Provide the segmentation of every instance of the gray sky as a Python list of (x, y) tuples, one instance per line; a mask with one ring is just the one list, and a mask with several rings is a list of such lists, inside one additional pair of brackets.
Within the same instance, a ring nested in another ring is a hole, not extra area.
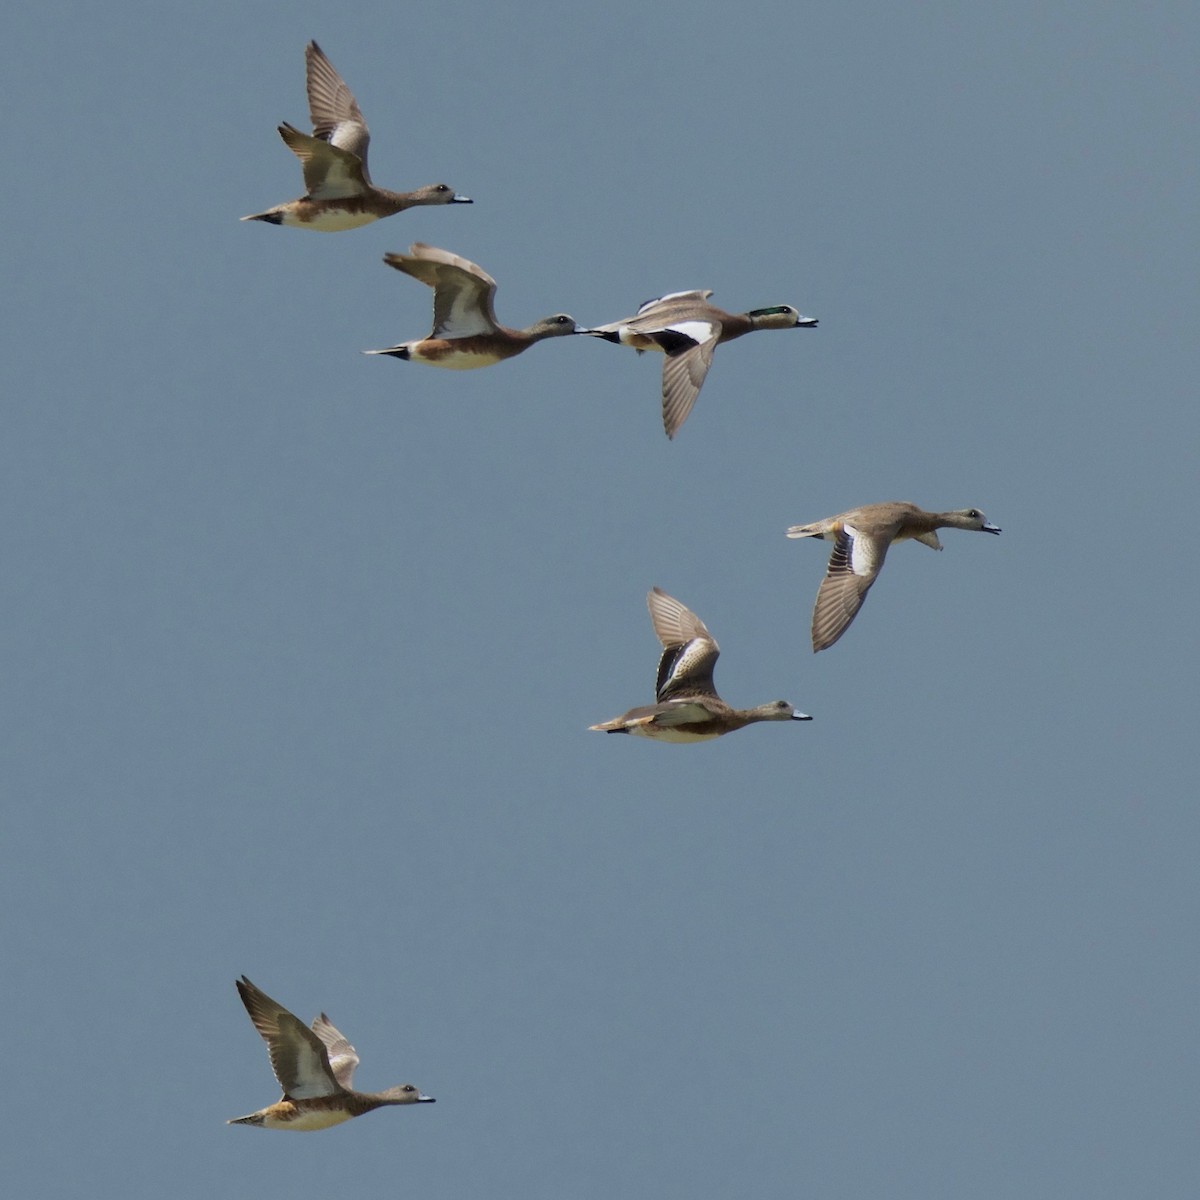
[[(117, 0), (83, 19), (76, 4), (25, 5), (6, 16), (8, 235), (4, 240), (3, 639), (5, 832), (0, 849), (2, 988), (15, 1105), (0, 1134), (12, 1195), (134, 1197), (393, 1195), (432, 1197), (1087, 1198), (1193, 1196), (1197, 1174), (1196, 573), (1187, 522), (1196, 508), (1196, 13), (1193, 4), (524, 5), (206, 4), (186, 13)], [(497, 278), (500, 319), (519, 326), (559, 309), (597, 325), (664, 291), (706, 286), (731, 310), (789, 302), (822, 321), (816, 332), (764, 334), (720, 349), (695, 411), (673, 444), (660, 432), (658, 360), (585, 338), (551, 342), (510, 363), (463, 375), (358, 354), (428, 331), (430, 293), (379, 262), (417, 239), (469, 256)], [(300, 172), (273, 127), (304, 122), (303, 45), (318, 38), (367, 113), (375, 180), (400, 189), (442, 180), (477, 200), (471, 208), (417, 209), (352, 233), (320, 236), (236, 220), (300, 193)], [(242, 971), (307, 1021), (324, 1009), (361, 1052), (360, 1087), (413, 1081), (440, 1101), (304, 1137), (227, 1128), (223, 1121), (278, 1098), (265, 1053), (232, 987)], [(816, 718), (683, 748), (595, 735), (585, 726), (651, 699), (657, 650), (643, 596), (656, 583), (699, 612), (723, 646), (717, 684), (739, 706), (784, 697)], [(888, 498), (986, 510), (1002, 538), (946, 532), (944, 554), (901, 545), (844, 641), (814, 658), (807, 623), (828, 548), (783, 538), (786, 526)]]

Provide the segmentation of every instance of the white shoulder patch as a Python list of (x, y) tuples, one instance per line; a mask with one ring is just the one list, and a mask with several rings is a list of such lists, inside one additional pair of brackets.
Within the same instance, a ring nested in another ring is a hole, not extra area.
[(684, 336), (699, 344), (712, 340), (717, 334), (717, 327), (712, 322), (697, 320), (675, 322), (665, 328)]
[(844, 532), (850, 539), (850, 566), (854, 574), (865, 577), (871, 575), (875, 569), (874, 555), (869, 540), (862, 538), (858, 531), (851, 526), (847, 524), (842, 527)]

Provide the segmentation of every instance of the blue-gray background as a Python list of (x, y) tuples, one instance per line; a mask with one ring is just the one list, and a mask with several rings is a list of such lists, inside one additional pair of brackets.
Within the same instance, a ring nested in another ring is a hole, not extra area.
[[(328, 1196), (1105, 1198), (1194, 1196), (1198, 1163), (1195, 614), (1197, 12), (1186, 3), (494, 5), (204, 3), (185, 11), (117, 0), (109, 6), (28, 5), (5, 17), (3, 588), (3, 1014), (8, 1033), (4, 1163), (12, 1196)], [(708, 286), (733, 310), (789, 302), (821, 319), (818, 331), (764, 334), (721, 349), (695, 411), (674, 444), (660, 432), (659, 361), (588, 339), (549, 343), (494, 369), (457, 375), (358, 354), (428, 330), (430, 293), (379, 262), (416, 239), (464, 253), (498, 278), (500, 319), (519, 326), (562, 308), (595, 325), (665, 291)], [(399, 189), (442, 180), (477, 199), (473, 208), (417, 209), (350, 234), (316, 235), (236, 221), (302, 190), (275, 123), (304, 123), (303, 45), (318, 38), (368, 115), (374, 178)], [(232, 989), (242, 971), (307, 1020), (324, 1008), (361, 1051), (360, 1087), (414, 1081), (440, 1101), (305, 1137), (228, 1128), (222, 1122), (278, 1098), (265, 1054)], [(585, 727), (650, 698), (657, 650), (642, 598), (657, 583), (696, 609), (724, 646), (717, 682), (734, 705), (785, 697), (817, 718), (684, 748), (597, 736)], [(785, 526), (888, 498), (986, 510), (1002, 538), (946, 533), (944, 554), (901, 546), (845, 641), (814, 658), (807, 623), (828, 547), (784, 540)]]

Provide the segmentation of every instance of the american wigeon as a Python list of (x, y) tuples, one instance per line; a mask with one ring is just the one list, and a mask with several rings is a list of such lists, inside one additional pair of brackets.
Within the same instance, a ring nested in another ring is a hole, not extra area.
[(259, 213), (240, 218), (325, 232), (335, 232), (359, 227), (414, 206), (473, 202), (444, 184), (432, 184), (404, 194), (373, 186), (367, 168), (369, 133), (363, 116), (349, 89), (314, 40), (306, 48), (306, 80), (313, 135), (307, 135), (285, 122), (277, 128), (283, 140), (301, 161), (307, 195)]
[(580, 331), (639, 351), (656, 350), (665, 353), (662, 380), (662, 408), (664, 428), (668, 438), (673, 438), (690, 412), (712, 362), (715, 346), (760, 329), (813, 328), (819, 320), (803, 316), (790, 306), (780, 305), (732, 315), (708, 303), (712, 290), (695, 290), (668, 294), (643, 304), (633, 317)]
[(975, 508), (945, 512), (927, 512), (908, 502), (888, 502), (863, 506), (812, 524), (791, 526), (786, 532), (789, 538), (815, 537), (835, 541), (826, 573), (818, 591), (812, 618), (812, 642), (814, 653), (829, 647), (841, 637), (860, 609), (883, 564), (890, 544), (911, 538), (935, 550), (943, 549), (935, 529), (946, 527), (1000, 534), (1001, 529), (988, 523), (983, 513)]
[(717, 695), (712, 674), (720, 651), (717, 644), (701, 620), (678, 601), (655, 586), (648, 595), (647, 602), (654, 630), (664, 648), (658, 667), (655, 705), (635, 708), (607, 722), (590, 726), (590, 730), (633, 735), (666, 742), (685, 743), (709, 740), (756, 722), (790, 720), (805, 721), (813, 719), (781, 700), (744, 710), (732, 708)]
[(376, 1094), (353, 1091), (350, 1084), (360, 1058), (348, 1041), (329, 1021), (324, 1013), (314, 1020), (311, 1029), (243, 976), (235, 985), (256, 1029), (267, 1043), (271, 1065), (284, 1093), (280, 1101), (249, 1115), (227, 1122), (273, 1129), (308, 1131), (324, 1129), (384, 1106), (431, 1102), (435, 1099), (422, 1094), (414, 1085), (406, 1084)]
[(457, 255), (419, 242), (411, 246), (408, 254), (388, 253), (383, 262), (434, 288), (433, 325), (430, 335), (380, 350), (367, 350), (362, 353), (389, 356), (444, 368), (464, 370), (482, 367), (513, 357), (540, 340), (577, 333), (575, 321), (567, 314), (554, 314), (521, 331), (498, 324), (494, 311), (495, 280), (477, 265)]

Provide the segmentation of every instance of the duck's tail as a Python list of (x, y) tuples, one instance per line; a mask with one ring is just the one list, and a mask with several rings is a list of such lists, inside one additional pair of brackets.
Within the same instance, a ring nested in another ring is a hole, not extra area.
[(790, 527), (786, 530), (786, 537), (794, 539), (809, 537), (818, 537), (822, 538), (826, 535), (822, 523), (815, 523), (810, 525), (798, 525)]
[(227, 1124), (243, 1124), (262, 1127), (264, 1121), (263, 1114), (259, 1112), (240, 1117), (227, 1120)]

